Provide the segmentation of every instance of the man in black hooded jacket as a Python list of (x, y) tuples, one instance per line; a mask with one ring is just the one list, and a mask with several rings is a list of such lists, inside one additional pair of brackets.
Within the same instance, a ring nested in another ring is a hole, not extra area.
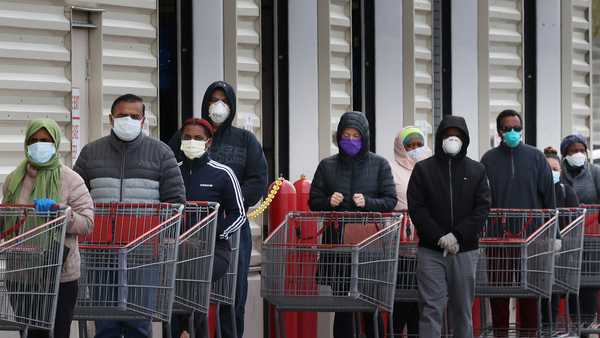
[(417, 163), (410, 178), (407, 194), (409, 214), (419, 236), (419, 246), (417, 254), (417, 274), (420, 316), (419, 333), (421, 337), (439, 337), (441, 333), (441, 324), (447, 301), (450, 301), (450, 321), (453, 325), (455, 337), (472, 338), (472, 303), (474, 298), (476, 265), (479, 257), (478, 246), (479, 234), (489, 212), (491, 203), (490, 190), (484, 166), (466, 156), (467, 149), (470, 139), (465, 121), (462, 117), (446, 116), (441, 122), (436, 134), (434, 156)]
[[(209, 86), (205, 92), (202, 104), (202, 118), (206, 119), (216, 128), (209, 151), (210, 157), (215, 161), (225, 165), (233, 170), (240, 184), (246, 210), (260, 201), (266, 194), (267, 182), (267, 163), (261, 145), (253, 134), (249, 131), (232, 126), (236, 112), (236, 97), (234, 88), (225, 81), (216, 81)], [(224, 338), (243, 337), (245, 308), (248, 286), (247, 280), (250, 262), (252, 246), (252, 240), (249, 224), (247, 220), (240, 230), (240, 240), (235, 308), (237, 334), (226, 324), (231, 322), (229, 307), (221, 307), (221, 331)], [(180, 145), (181, 139), (179, 131), (172, 138), (169, 143), (175, 154), (181, 156)]]

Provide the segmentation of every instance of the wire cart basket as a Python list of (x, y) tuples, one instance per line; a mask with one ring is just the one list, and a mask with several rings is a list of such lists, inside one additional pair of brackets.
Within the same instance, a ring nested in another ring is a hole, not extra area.
[[(543, 298), (550, 299), (554, 282), (554, 257), (553, 244), (557, 234), (557, 223), (558, 218), (556, 210), (520, 210), (492, 209), (489, 214), (486, 222), (483, 227), (480, 242), (480, 257), (477, 268), (476, 287), (476, 295), (480, 297), (499, 298), (537, 298), (538, 304), (538, 323), (542, 323), (541, 302)], [(494, 328), (494, 333), (500, 336), (506, 336), (506, 331), (511, 328)], [(485, 313), (486, 307), (482, 305), (482, 323), (485, 323)]]
[[(231, 250), (229, 261), (230, 263), (226, 273), (221, 279), (213, 282), (211, 287), (210, 302), (216, 305), (216, 329), (217, 337), (220, 337), (221, 329), (220, 308), (224, 306), (229, 308), (231, 314), (235, 313), (235, 303), (237, 282), (240, 236), (241, 230), (237, 230), (228, 239)], [(237, 327), (235, 317), (234, 315), (230, 315), (231, 322), (229, 323), (232, 332), (237, 332)]]
[[(573, 325), (569, 311), (569, 304), (570, 296), (574, 296), (577, 304), (580, 285), (581, 267), (583, 244), (585, 209), (558, 209), (558, 225), (560, 229), (562, 244), (560, 251), (556, 253), (554, 267), (554, 277), (553, 294), (564, 295), (567, 304), (565, 316), (557, 319), (553, 332), (558, 333), (575, 333), (577, 330), (576, 325)], [(579, 313), (577, 313), (575, 323), (579, 323)]]
[[(175, 295), (173, 307), (173, 312), (180, 314), (189, 314), (189, 322), (190, 336), (194, 337), (194, 311), (207, 317), (209, 308), (212, 279), (212, 274), (219, 203), (198, 201), (186, 204), (179, 237), (179, 243), (175, 285)], [(170, 334), (170, 327), (166, 330)]]
[(21, 331), (22, 337), (27, 337), (28, 329), (41, 329), (49, 331), (51, 337), (53, 333), (56, 312), (61, 271), (67, 252), (64, 248), (64, 243), (70, 208), (58, 209), (46, 212), (38, 212), (31, 206), (0, 205), (0, 239), (4, 240), (0, 244), (0, 326), (2, 330)]
[(179, 231), (184, 205), (159, 203), (151, 204), (119, 203), (108, 203), (95, 205), (95, 225), (92, 234), (80, 238), (81, 266), (82, 273), (74, 318), (81, 320), (114, 320), (147, 319), (165, 322), (170, 320), (174, 298), (175, 278)]
[[(583, 250), (581, 272), (581, 288), (600, 289), (600, 224), (599, 220), (600, 212), (600, 205), (581, 205), (586, 211), (584, 226)], [(600, 328), (590, 328), (587, 324), (596, 321), (598, 318), (586, 318), (581, 314), (580, 325), (582, 334), (600, 333)]]
[[(392, 312), (396, 285), (399, 236), (399, 230), (404, 214), (359, 213), (351, 212), (334, 213), (312, 212), (291, 212), (284, 222), (264, 241), (261, 283), (261, 296), (275, 307), (275, 326), (277, 335), (281, 334), (280, 327), (284, 327), (279, 311), (293, 310), (304, 311), (368, 312), (374, 313), (373, 323), (378, 323), (378, 314), (380, 310)], [(378, 325), (374, 324), (375, 334), (378, 337)]]
[(418, 237), (415, 229), (406, 211), (405, 210), (400, 229), (399, 249), (398, 262), (397, 281), (396, 285), (395, 298), (396, 301), (411, 302), (415, 302), (418, 300), (417, 289), (417, 280), (416, 276), (417, 260), (416, 256), (418, 244)]

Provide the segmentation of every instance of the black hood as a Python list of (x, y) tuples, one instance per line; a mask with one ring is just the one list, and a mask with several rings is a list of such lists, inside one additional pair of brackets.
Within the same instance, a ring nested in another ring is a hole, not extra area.
[(458, 116), (454, 116), (446, 115), (442, 120), (436, 132), (435, 139), (435, 157), (447, 159), (448, 157), (443, 150), (442, 145), (443, 139), (443, 135), (446, 130), (450, 128), (457, 128), (462, 132), (459, 138), (460, 138), (463, 143), (460, 153), (453, 157), (458, 159), (465, 158), (470, 141), (468, 129), (464, 118)]
[(223, 90), (227, 99), (230, 110), (230, 114), (226, 121), (222, 124), (221, 128), (231, 126), (236, 114), (236, 96), (234, 88), (231, 85), (224, 81), (217, 81), (209, 85), (205, 92), (202, 103), (201, 112), (203, 118), (213, 123), (209, 116), (209, 101), (212, 95), (215, 90), (219, 89)]
[[(352, 128), (356, 129), (360, 132), (362, 139), (362, 148), (360, 152), (355, 157), (360, 157), (367, 153), (370, 148), (369, 123), (365, 115), (361, 112), (351, 111), (343, 114), (338, 124), (336, 137), (339, 149), (339, 143), (342, 133), (343, 129), (348, 128)], [(340, 150), (340, 154), (345, 155), (341, 149)]]

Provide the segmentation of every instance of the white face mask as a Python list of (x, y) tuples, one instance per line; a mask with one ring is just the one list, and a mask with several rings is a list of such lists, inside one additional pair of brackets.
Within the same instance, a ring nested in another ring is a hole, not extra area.
[(566, 156), (566, 159), (569, 164), (573, 167), (583, 167), (587, 159), (586, 155), (580, 152), (579, 152), (572, 155), (570, 155)]
[(459, 153), (461, 149), (463, 144), (459, 137), (453, 136), (449, 136), (451, 137), (448, 137), (443, 140), (442, 147), (445, 153), (451, 156), (454, 156)]
[(120, 140), (128, 142), (133, 140), (138, 137), (141, 132), (142, 128), (142, 120), (135, 120), (128, 116), (120, 118), (113, 118), (113, 130), (116, 135)]
[(207, 141), (191, 140), (182, 140), (180, 148), (188, 159), (192, 160), (193, 159), (201, 157), (206, 151), (206, 147)]
[(555, 184), (560, 182), (560, 171), (552, 171), (553, 179), (553, 183)]
[(212, 121), (217, 124), (221, 124), (225, 122), (229, 116), (230, 112), (230, 110), (229, 106), (222, 101), (219, 100), (209, 106), (209, 116)]
[(420, 147), (407, 152), (408, 157), (414, 160), (415, 161), (419, 161), (427, 157), (428, 156), (428, 152), (426, 148), (427, 147), (422, 146), (424, 147)]

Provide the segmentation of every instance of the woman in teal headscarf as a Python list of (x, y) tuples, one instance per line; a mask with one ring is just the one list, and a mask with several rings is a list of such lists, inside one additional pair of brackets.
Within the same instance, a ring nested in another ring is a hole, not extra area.
[[(63, 267), (61, 275), (54, 331), (54, 338), (68, 338), (78, 289), (78, 281), (80, 277), (80, 258), (77, 240), (77, 236), (91, 233), (93, 226), (93, 202), (82, 178), (68, 167), (61, 163), (59, 152), (61, 137), (60, 129), (55, 121), (48, 119), (36, 119), (29, 123), (26, 133), (24, 150), (25, 158), (14, 171), (7, 176), (3, 186), (3, 204), (34, 204), (38, 211), (47, 211), (55, 204), (71, 207), (71, 214), (67, 225), (64, 252)], [(14, 313), (30, 319), (41, 299), (21, 294), (13, 294), (11, 301)], [(28, 337), (47, 337), (49, 332), (30, 329)], [(10, 235), (19, 235), (30, 229), (35, 224), (26, 224)], [(31, 281), (16, 280), (11, 286), (22, 289), (24, 284)], [(2, 227), (10, 227), (8, 223)], [(5, 229), (0, 229), (5, 233)]]

